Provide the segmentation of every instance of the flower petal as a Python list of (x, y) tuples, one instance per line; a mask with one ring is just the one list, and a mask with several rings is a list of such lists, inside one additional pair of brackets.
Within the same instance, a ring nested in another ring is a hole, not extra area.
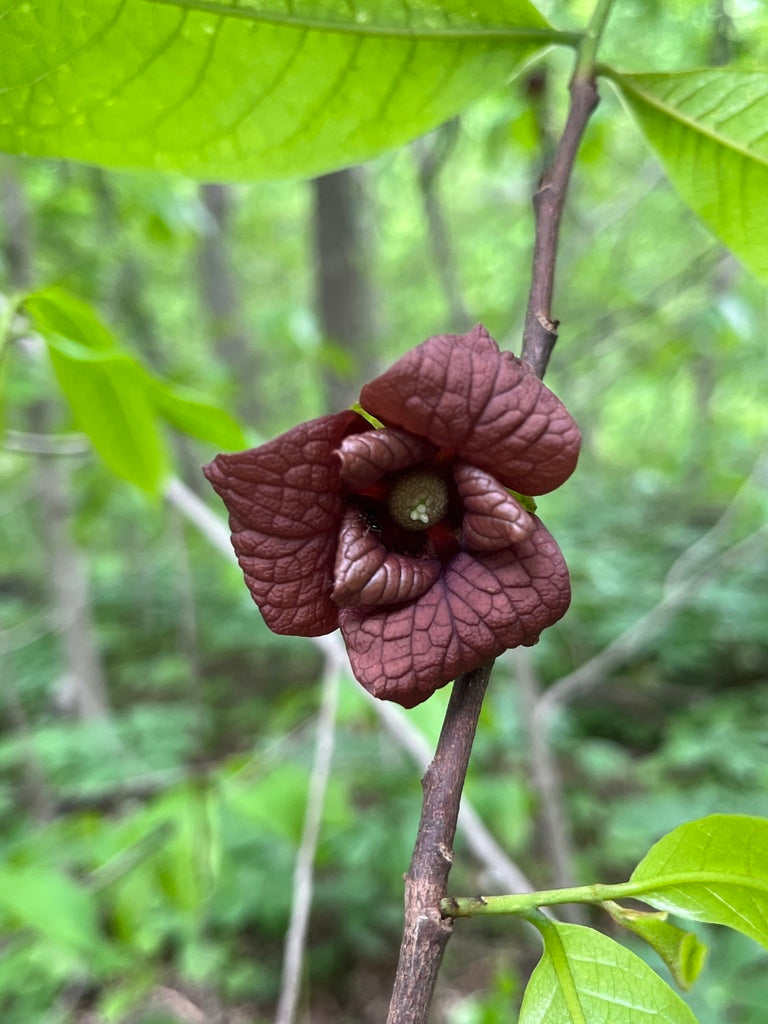
[(386, 423), (425, 437), (438, 446), (454, 448), (460, 458), (494, 474), (501, 483), (527, 494), (544, 494), (562, 484), (575, 468), (580, 444), (580, 431), (564, 406), (523, 361), (500, 348), (480, 324), (466, 335), (435, 335), (400, 358), (389, 370), (361, 389), (362, 407)]
[(360, 511), (350, 506), (345, 515), (340, 531), (335, 567), (335, 584), (332, 597), (339, 606), (388, 605), (414, 600), (419, 597), (435, 582), (440, 572), (440, 562), (436, 559), (419, 559), (388, 551), (379, 541)]
[(570, 600), (570, 586), (567, 568), (555, 541), (537, 518), (532, 536), (502, 552), (476, 556), (463, 552), (454, 558), (434, 585), (416, 601), (394, 611), (363, 608), (342, 608), (338, 617), (356, 678), (376, 697), (395, 701), (408, 708), (417, 705), (462, 672), (472, 670), (511, 647), (535, 643), (541, 631), (564, 615)]
[(203, 471), (229, 510), (232, 542), (249, 589), (269, 628), (277, 633), (308, 636), (326, 634), (337, 627), (338, 609), (330, 597), (338, 531), (346, 503), (336, 451), (345, 436), (355, 431), (370, 429), (368, 423), (354, 412), (344, 412), (303, 423), (262, 446), (232, 455), (218, 455)]
[(524, 540), (533, 533), (535, 526), (533, 518), (509, 492), (489, 473), (467, 463), (455, 462), (454, 467), (454, 478), (464, 505), (465, 513), (462, 524), (462, 542), (466, 548), (476, 551), (496, 551), (505, 549), (511, 544)]
[(431, 458), (438, 449), (424, 438), (399, 429), (383, 428), (349, 436), (342, 443), (339, 450), (342, 480), (353, 491), (373, 484), (386, 474), (404, 469)]

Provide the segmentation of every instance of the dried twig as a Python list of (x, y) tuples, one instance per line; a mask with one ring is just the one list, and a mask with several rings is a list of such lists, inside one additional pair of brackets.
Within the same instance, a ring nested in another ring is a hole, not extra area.
[[(550, 745), (547, 733), (533, 727), (532, 721), (541, 693), (541, 687), (529, 649), (522, 647), (510, 652), (510, 659), (516, 673), (518, 688), (524, 710), (523, 716), (529, 739), (529, 760), (533, 787), (537, 795), (538, 817), (540, 822), (542, 846), (553, 873), (546, 883), (560, 889), (577, 884), (573, 872), (573, 851), (568, 817), (564, 799), (562, 779), (556, 756)], [(576, 905), (567, 905), (559, 909), (560, 915), (570, 923), (585, 923), (583, 908)]]
[(340, 651), (328, 647), (324, 666), (321, 703), (317, 724), (315, 747), (302, 834), (293, 875), (293, 896), (290, 921), (285, 940), (280, 993), (275, 1020), (276, 1024), (293, 1024), (296, 1017), (313, 889), (315, 859), (333, 753), (340, 678), (344, 664)]
[(673, 586), (667, 588), (663, 597), (655, 606), (637, 620), (608, 646), (572, 672), (563, 677), (543, 694), (535, 710), (534, 719), (537, 728), (546, 728), (549, 717), (558, 706), (568, 702), (601, 684), (609, 674), (627, 662), (646, 646), (668, 623), (671, 616), (681, 609), (725, 568), (740, 561), (757, 550), (765, 547), (768, 536), (768, 526), (763, 526), (728, 548)]

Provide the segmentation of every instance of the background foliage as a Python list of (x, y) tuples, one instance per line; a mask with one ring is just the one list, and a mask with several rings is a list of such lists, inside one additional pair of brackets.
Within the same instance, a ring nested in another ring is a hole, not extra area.
[[(171, 509), (114, 476), (105, 447), (57, 459), (20, 450), (22, 434), (88, 429), (67, 404), (67, 366), (90, 358), (59, 333), (44, 294), (12, 357), (3, 359), (5, 444), (0, 454), (2, 733), (0, 740), (0, 1006), (7, 1023), (194, 1020), (193, 1010), (234, 1022), (268, 1020), (272, 1011), (303, 810), (317, 702), (318, 653), (306, 642), (269, 635), (230, 566)], [(574, 581), (574, 607), (533, 652), (539, 683), (549, 686), (596, 654), (663, 599), (664, 591), (696, 567), (701, 580), (681, 606), (663, 609), (654, 635), (620, 667), (557, 712), (551, 740), (562, 769), (577, 881), (623, 880), (651, 842), (683, 820), (721, 811), (764, 814), (768, 775), (768, 600), (764, 584), (768, 420), (765, 288), (706, 231), (672, 189), (607, 81), (572, 183), (559, 264), (556, 312), (564, 326), (547, 381), (566, 401), (586, 435), (579, 473), (538, 507), (566, 554)], [(127, 422), (141, 457), (132, 478), (150, 488), (169, 466), (203, 494), (197, 467), (224, 446), (256, 441), (324, 411), (340, 378), (351, 402), (365, 357), (322, 335), (316, 313), (311, 185), (304, 181), (232, 185), (228, 220), (216, 221), (209, 191), (186, 180), (9, 156), (3, 160), (3, 290), (63, 288), (110, 328), (91, 371), (98, 390), (117, 364), (136, 376), (135, 407), (96, 431), (120, 447), (120, 421)], [(570, 55), (553, 52), (508, 86), (500, 85), (463, 115), (437, 185), (455, 256), (457, 285), (446, 295), (427, 229), (418, 147), (404, 147), (366, 165), (367, 235), (377, 320), (376, 358), (383, 364), (431, 333), (482, 321), (503, 344), (517, 347), (528, 284), (531, 192), (564, 110)], [(419, 774), (351, 683), (343, 691), (332, 785), (324, 818), (305, 998), (314, 1021), (378, 1021), (387, 996), (399, 930), (401, 883), (416, 825)], [(509, 852), (539, 887), (553, 882), (529, 760), (528, 716), (514, 661), (502, 659), (495, 670), (469, 781), (469, 795)], [(711, 63), (724, 38), (736, 67), (765, 67), (766, 15), (748, 4), (676, 3), (619, 3), (606, 42), (606, 59), (639, 68), (688, 68)], [(451, 1024), (486, 1024), (514, 1018), (535, 953), (510, 924), (488, 920), (459, 927), (448, 953), (437, 1013)], [(88, 573), (93, 642), (106, 680), (104, 714), (82, 714), (66, 675), (66, 616), (50, 586), (62, 535), (51, 530), (50, 494), (66, 507), (61, 522)], [(768, 995), (764, 954), (742, 937), (701, 928), (718, 950), (687, 999), (702, 1024), (762, 1022)], [(219, 242), (236, 302), (227, 323), (208, 304), (199, 277), (212, 240)], [(460, 841), (452, 888), (472, 892), (485, 887)], [(434, 739), (446, 699), (443, 693), (410, 715)], [(558, 26), (583, 25), (587, 5), (564, 2), (551, 12)], [(205, 410), (207, 442), (180, 434)], [(232, 409), (244, 427), (210, 409)], [(48, 346), (36, 333), (48, 316)], [(718, 555), (750, 538), (723, 562)]]

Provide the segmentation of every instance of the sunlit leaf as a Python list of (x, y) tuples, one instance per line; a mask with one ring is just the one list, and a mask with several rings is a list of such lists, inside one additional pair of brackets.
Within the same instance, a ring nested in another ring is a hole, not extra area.
[[(69, 340), (97, 353), (117, 352), (118, 346), (112, 334), (90, 305), (62, 288), (51, 287), (28, 296), (24, 301), (27, 311), (34, 316), (36, 325), (40, 330)], [(71, 354), (76, 357), (76, 349), (72, 349)], [(87, 358), (87, 353), (82, 353), (80, 358)]]
[(681, 196), (710, 228), (756, 275), (768, 281), (768, 150), (768, 72), (718, 68), (663, 74), (621, 74), (609, 71)]
[(147, 377), (151, 398), (158, 413), (181, 432), (208, 442), (222, 449), (239, 449), (247, 446), (247, 441), (241, 428), (235, 419), (226, 412), (204, 399), (204, 397), (169, 382), (152, 377)]
[(32, 928), (48, 939), (80, 955), (93, 952), (102, 941), (98, 930), (95, 903), (90, 893), (58, 871), (38, 866), (7, 866), (0, 867), (0, 913), (5, 919), (6, 926)]
[(154, 406), (149, 396), (144, 368), (118, 346), (103, 323), (88, 305), (62, 291), (53, 289), (30, 296), (25, 302), (25, 308), (45, 338), (54, 370), (77, 424), (87, 435), (108, 466), (119, 476), (150, 492), (156, 491), (167, 468), (167, 455), (164, 441), (159, 431)]
[(639, 896), (654, 906), (695, 920), (730, 926), (768, 947), (768, 819), (739, 815), (714, 815), (680, 826), (657, 842), (633, 872), (630, 882), (644, 884)]
[(278, 0), (40, 0), (33, 4), (6, 4), (0, 24), (0, 148), (11, 152), (76, 158), (109, 166), (179, 171), (202, 178), (237, 179), (306, 175), (364, 159), (433, 128), (510, 78), (524, 58), (560, 37), (527, 0), (478, 0), (469, 7), (463, 0), (356, 0), (352, 3), (305, 0), (297, 6)]
[(518, 1024), (653, 1024), (697, 1024), (693, 1013), (677, 994), (639, 957), (611, 939), (591, 928), (550, 923), (545, 932), (545, 951), (526, 988)]
[(131, 360), (121, 356), (99, 361), (75, 359), (53, 340), (48, 339), (50, 357), (60, 385), (70, 405), (77, 426), (85, 433), (110, 469), (119, 476), (150, 492), (156, 491), (167, 467), (165, 444), (157, 428), (154, 408), (148, 397), (141, 370)]
[(601, 904), (618, 923), (644, 940), (661, 956), (672, 974), (678, 986), (684, 990), (688, 990), (696, 980), (704, 964), (708, 948), (692, 933), (677, 927), (666, 920), (666, 912), (647, 912), (628, 909), (610, 901)]

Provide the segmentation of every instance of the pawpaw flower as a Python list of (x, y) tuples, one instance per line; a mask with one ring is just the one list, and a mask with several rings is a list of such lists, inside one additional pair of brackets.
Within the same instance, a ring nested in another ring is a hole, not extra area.
[(412, 708), (461, 673), (475, 668), (509, 648), (536, 643), (542, 630), (562, 617), (571, 598), (566, 564), (554, 539), (521, 497), (546, 493), (562, 484), (575, 468), (580, 442), (579, 429), (564, 406), (523, 361), (501, 350), (483, 327), (479, 325), (467, 334), (430, 337), (361, 390), (361, 407), (370, 418), (350, 410), (303, 423), (262, 446), (238, 454), (217, 456), (203, 471), (229, 510), (232, 542), (249, 589), (268, 626), (276, 633), (317, 637), (340, 627), (356, 678), (375, 696)]

